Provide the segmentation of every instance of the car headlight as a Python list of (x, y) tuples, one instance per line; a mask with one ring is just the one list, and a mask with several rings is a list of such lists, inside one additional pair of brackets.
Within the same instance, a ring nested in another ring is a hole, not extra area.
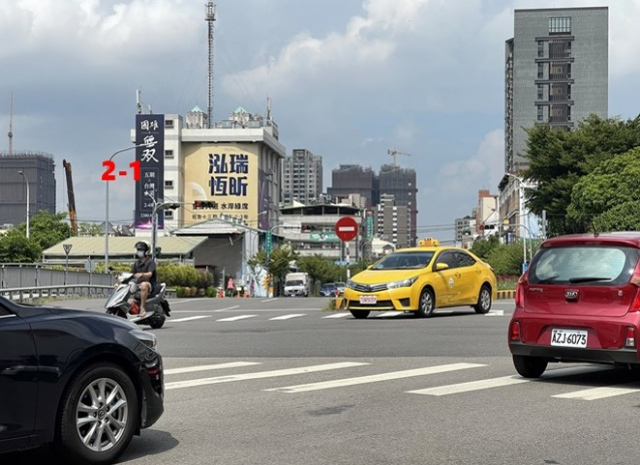
[(356, 283), (354, 281), (350, 280), (349, 279), (346, 283), (346, 288), (355, 289), (355, 287)]
[(152, 333), (144, 331), (138, 329), (130, 330), (130, 334), (132, 335), (145, 345), (151, 349), (155, 349), (157, 344), (157, 340), (156, 336)]
[(414, 277), (398, 281), (388, 283), (387, 286), (388, 289), (394, 289), (398, 288), (409, 287), (413, 285), (416, 281), (418, 277)]

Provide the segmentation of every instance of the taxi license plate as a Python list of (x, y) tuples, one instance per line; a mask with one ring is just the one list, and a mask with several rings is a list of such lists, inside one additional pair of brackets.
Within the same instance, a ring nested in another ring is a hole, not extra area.
[(552, 330), (551, 345), (554, 346), (574, 347), (583, 348), (587, 348), (587, 331), (580, 330), (554, 329)]
[(377, 302), (377, 296), (374, 296), (364, 295), (359, 297), (359, 303), (362, 304), (376, 304)]

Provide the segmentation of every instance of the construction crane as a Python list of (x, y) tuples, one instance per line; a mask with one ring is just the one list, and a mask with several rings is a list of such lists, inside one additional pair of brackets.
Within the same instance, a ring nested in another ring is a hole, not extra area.
[(388, 152), (389, 155), (393, 157), (393, 166), (395, 167), (399, 166), (397, 164), (397, 155), (401, 155), (412, 156), (410, 155), (412, 154), (403, 152), (393, 149), (389, 149)]
[(72, 173), (71, 164), (63, 160), (63, 165), (65, 170), (66, 176), (68, 199), (69, 218), (70, 220), (72, 232), (74, 236), (78, 236), (78, 227), (74, 192), (72, 178)]

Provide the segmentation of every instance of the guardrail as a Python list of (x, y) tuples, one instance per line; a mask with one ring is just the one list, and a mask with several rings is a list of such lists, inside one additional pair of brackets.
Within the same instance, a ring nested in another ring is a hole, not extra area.
[[(40, 298), (75, 297), (86, 297), (90, 298), (101, 297), (105, 298), (109, 296), (113, 290), (113, 286), (101, 285), (77, 284), (71, 284), (69, 285), (61, 285), (30, 287), (8, 288), (0, 288), (0, 295), (14, 301), (22, 302)], [(172, 298), (176, 297), (176, 291), (173, 289), (167, 289), (164, 295), (168, 298)]]

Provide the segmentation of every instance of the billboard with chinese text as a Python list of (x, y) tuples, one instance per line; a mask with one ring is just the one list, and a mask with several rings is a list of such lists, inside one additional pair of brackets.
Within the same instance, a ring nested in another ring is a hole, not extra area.
[(261, 201), (258, 183), (259, 179), (259, 145), (247, 143), (218, 144), (217, 145), (187, 144), (183, 145), (185, 186), (184, 201), (191, 206), (190, 213), (185, 214), (185, 224), (195, 224), (225, 214), (230, 217), (241, 218), (251, 227), (261, 227), (263, 220), (262, 215), (258, 216), (258, 205)]
[[(140, 179), (136, 182), (135, 199), (135, 229), (152, 230), (152, 214), (155, 202), (163, 201), (164, 189), (164, 115), (154, 114), (136, 114), (136, 159), (139, 163), (140, 169)], [(162, 229), (164, 225), (164, 216), (162, 210), (158, 214), (158, 229)]]

